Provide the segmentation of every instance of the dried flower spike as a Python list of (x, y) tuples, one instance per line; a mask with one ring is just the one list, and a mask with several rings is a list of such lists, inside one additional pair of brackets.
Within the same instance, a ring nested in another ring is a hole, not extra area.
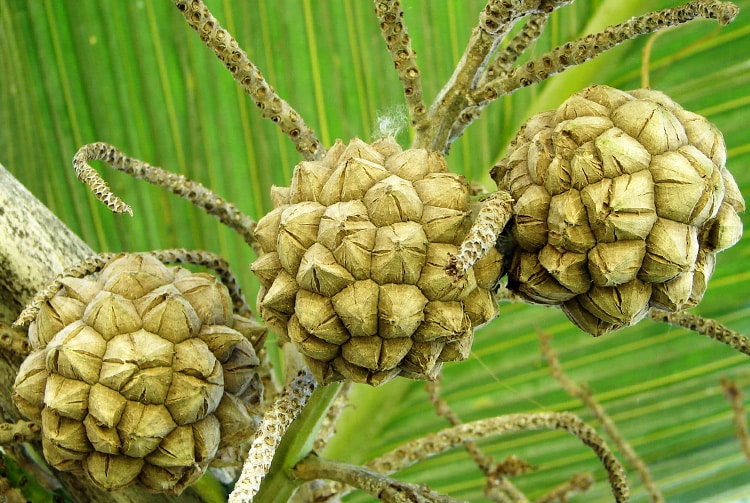
[[(14, 384), (13, 401), (24, 416), (41, 424), (43, 454), (54, 468), (86, 476), (96, 487), (114, 491), (135, 483), (153, 492), (178, 493), (197, 480), (214, 461), (238, 463), (236, 446), (249, 442), (259, 416), (264, 387), (258, 371), (261, 362), (251, 341), (263, 341), (264, 327), (234, 312), (232, 300), (225, 286), (206, 273), (193, 273), (180, 267), (168, 268), (150, 253), (111, 255), (103, 268), (98, 260), (88, 261), (82, 270), (99, 273), (94, 279), (82, 274), (56, 279), (57, 293), (45, 300), (28, 329), (33, 351), (22, 364)], [(180, 257), (179, 251), (166, 252), (166, 256)]]
[(313, 131), (307, 126), (302, 118), (285, 100), (281, 99), (273, 88), (266, 81), (260, 71), (250, 60), (230, 33), (222, 27), (202, 0), (172, 0), (182, 14), (190, 27), (194, 29), (203, 41), (225, 65), (239, 85), (255, 102), (263, 117), (269, 119), (278, 125), (284, 134), (294, 141), (297, 150), (308, 160), (320, 159), (325, 154), (325, 150)]
[(252, 219), (237, 209), (234, 204), (230, 203), (199, 183), (139, 160), (126, 156), (115, 147), (102, 142), (85, 145), (78, 150), (73, 159), (73, 165), (78, 178), (89, 186), (96, 197), (115, 213), (132, 213), (132, 208), (111, 192), (110, 188), (97, 172), (88, 163), (94, 160), (104, 161), (113, 168), (150, 183), (167, 189), (205, 211), (242, 236), (248, 244), (254, 245), (252, 234), (255, 224)]
[(559, 306), (581, 330), (597, 335), (638, 322), (653, 308), (673, 313), (700, 303), (713, 270), (716, 253), (738, 242), (743, 229), (738, 213), (745, 208), (739, 189), (725, 165), (727, 151), (721, 133), (703, 117), (685, 110), (661, 92), (648, 90), (625, 92), (604, 86), (592, 86), (568, 98), (557, 110), (545, 112), (530, 119), (513, 139), (506, 156), (491, 172), (501, 191), (508, 191), (516, 202), (510, 232), (517, 245), (509, 272), (508, 287), (530, 302)]

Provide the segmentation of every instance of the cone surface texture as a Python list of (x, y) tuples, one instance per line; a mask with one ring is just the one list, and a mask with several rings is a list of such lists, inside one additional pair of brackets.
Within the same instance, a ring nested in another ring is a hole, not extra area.
[(496, 315), (496, 304), (491, 291), (503, 258), (494, 251), (457, 282), (445, 272), (450, 254), (455, 252), (472, 224), (468, 185), (462, 176), (448, 172), (442, 155), (424, 150), (403, 150), (389, 137), (369, 145), (355, 138), (347, 145), (337, 141), (322, 161), (306, 161), (296, 165), (290, 187), (273, 189), (275, 209), (259, 221), (255, 234), (263, 252), (251, 267), (262, 283), (258, 304), (261, 316), (275, 330), (295, 343), (318, 381), (325, 383), (346, 379), (378, 386), (398, 375), (419, 379), (433, 379), (443, 363), (467, 358), (475, 329)]
[(592, 86), (568, 98), (559, 108), (530, 118), (513, 140), (506, 156), (491, 172), (500, 189), (508, 191), (516, 202), (510, 234), (516, 245), (508, 280), (509, 287), (531, 302), (560, 306), (575, 324), (588, 333), (599, 335), (637, 322), (652, 308), (673, 312), (699, 304), (715, 265), (715, 253), (735, 244), (743, 234), (739, 213), (746, 207), (736, 183), (726, 167), (726, 147), (720, 131), (703, 117), (685, 110), (661, 92), (644, 89), (626, 92), (604, 86)]
[(239, 446), (251, 437), (257, 423), (263, 387), (258, 371), (259, 360), (252, 343), (264, 329), (256, 322), (233, 313), (232, 302), (225, 286), (208, 274), (191, 272), (178, 266), (169, 268), (148, 254), (129, 254), (115, 258), (103, 268), (96, 279), (63, 278), (63, 289), (44, 305), (28, 331), (33, 351), (21, 366), (14, 387), (14, 401), (24, 416), (41, 423), (44, 456), (55, 469), (85, 474), (96, 486), (113, 491), (135, 483), (153, 492), (179, 493), (200, 478), (208, 466), (237, 461)]

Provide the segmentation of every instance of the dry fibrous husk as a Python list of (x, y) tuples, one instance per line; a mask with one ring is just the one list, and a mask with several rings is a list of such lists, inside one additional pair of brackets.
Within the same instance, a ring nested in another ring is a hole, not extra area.
[(466, 359), (475, 329), (496, 315), (496, 304), (491, 290), (495, 287), (503, 265), (503, 256), (494, 249), (459, 281), (445, 273), (451, 253), (455, 254), (472, 223), (468, 184), (462, 176), (448, 172), (442, 154), (420, 149), (403, 151), (391, 137), (368, 144), (356, 138), (346, 145), (338, 140), (321, 161), (303, 161), (295, 169), (288, 197), (275, 197), (276, 208), (258, 222), (256, 233), (263, 253), (251, 267), (264, 285), (259, 294), (259, 310), (265, 321), (283, 337), (290, 339), (304, 356), (313, 375), (322, 383), (345, 379), (379, 385), (399, 375), (420, 379), (434, 379), (443, 362)]
[(177, 494), (200, 477), (215, 459), (227, 458), (226, 452), (250, 441), (260, 415), (263, 386), (258, 370), (261, 363), (255, 351), (263, 341), (265, 329), (258, 322), (235, 313), (227, 288), (212, 276), (177, 267), (167, 267), (149, 254), (125, 254), (110, 261), (95, 278), (62, 278), (62, 289), (43, 306), (29, 330), (33, 350), (20, 369), (14, 385), (13, 399), (23, 415), (42, 424), (43, 455), (54, 468), (86, 475), (96, 486), (113, 491), (135, 483), (151, 491)]
[(509, 287), (531, 302), (561, 306), (569, 318), (584, 331), (597, 335), (638, 322), (651, 307), (673, 312), (697, 305), (701, 300), (714, 267), (716, 253), (735, 244), (743, 234), (739, 214), (746, 206), (735, 182), (726, 167), (726, 146), (718, 129), (701, 116), (685, 110), (661, 92), (644, 89), (627, 92), (596, 84), (570, 97), (556, 110), (545, 112), (530, 119), (512, 141), (506, 157), (493, 168), (493, 176), (500, 190), (508, 191), (516, 202), (510, 231), (517, 245), (509, 275)]

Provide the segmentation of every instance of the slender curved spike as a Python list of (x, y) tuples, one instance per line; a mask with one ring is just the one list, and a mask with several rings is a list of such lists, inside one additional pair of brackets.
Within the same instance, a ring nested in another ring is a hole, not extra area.
[(434, 492), (425, 485), (420, 485), (399, 481), (374, 472), (363, 467), (329, 459), (321, 458), (315, 455), (310, 455), (294, 467), (294, 475), (301, 480), (308, 480), (325, 479), (338, 481), (359, 489), (383, 501), (405, 501), (423, 503), (459, 503), (448, 496)]
[(743, 393), (736, 383), (728, 379), (721, 379), (721, 386), (732, 408), (733, 421), (735, 428), (737, 437), (740, 443), (742, 451), (748, 463), (750, 463), (750, 433), (748, 433), (748, 429), (745, 410), (743, 403)]
[(90, 187), (98, 199), (108, 206), (115, 213), (132, 213), (131, 208), (110, 191), (108, 186), (97, 172), (88, 163), (94, 160), (103, 161), (113, 168), (150, 183), (167, 189), (202, 209), (239, 234), (251, 247), (255, 242), (253, 232), (256, 222), (211, 190), (199, 183), (139, 160), (127, 156), (113, 146), (103, 142), (97, 142), (82, 146), (73, 158), (73, 164), (78, 178)]
[(69, 277), (82, 278), (100, 271), (106, 264), (114, 258), (123, 254), (107, 253), (100, 253), (100, 254), (88, 257), (69, 267), (64, 270), (44, 289), (38, 292), (31, 301), (24, 309), (13, 324), (13, 326), (19, 328), (28, 326), (36, 317), (41, 307), (55, 295), (62, 287), (61, 279)]
[(528, 48), (536, 41), (543, 31), (549, 18), (549, 12), (531, 14), (528, 18), (522, 30), (502, 49), (500, 49), (494, 57), (492, 62), (482, 76), (479, 83), (479, 88), (494, 79), (506, 74), (524, 51)]
[(366, 467), (378, 473), (389, 474), (458, 446), (467, 441), (473, 441), (491, 436), (514, 432), (547, 429), (562, 429), (577, 437), (597, 455), (607, 472), (612, 492), (617, 503), (629, 501), (629, 490), (624, 469), (604, 441), (593, 428), (585, 423), (576, 415), (566, 412), (540, 412), (542, 413), (511, 414), (480, 420), (448, 428), (408, 442), (376, 459), (367, 462)]
[(308, 402), (317, 385), (315, 380), (309, 371), (305, 369), (298, 374), (285, 388), (281, 395), (275, 400), (270, 409), (266, 411), (258, 427), (240, 476), (229, 498), (229, 503), (248, 503), (252, 501), (259, 489), (262, 481), (268, 473), (276, 450), (286, 431)]
[(35, 422), (20, 420), (14, 423), (0, 423), (0, 445), (18, 444), (38, 440), (41, 436), (41, 426)]
[(630, 464), (638, 473), (642, 481), (644, 488), (652, 503), (663, 503), (665, 498), (655, 483), (648, 467), (621, 433), (612, 419), (586, 386), (577, 384), (564, 373), (557, 354), (552, 347), (550, 335), (539, 331), (540, 348), (542, 355), (550, 368), (550, 373), (560, 384), (570, 396), (581, 400), (588, 408), (599, 422), (600, 426), (607, 434)]
[(711, 338), (729, 346), (741, 353), (750, 356), (750, 339), (739, 333), (724, 326), (719, 322), (682, 311), (671, 313), (655, 310), (650, 310), (647, 316), (654, 321), (660, 322), (682, 327)]
[(519, 19), (529, 14), (552, 11), (571, 2), (573, 0), (527, 0), (513, 3), (501, 0), (489, 0), (479, 17), (479, 23), (474, 29), (463, 55), (449, 80), (443, 87), (428, 111), (415, 125), (416, 133), (413, 144), (413, 148), (425, 148), (429, 150), (447, 152), (450, 145), (449, 136), (453, 123), (459, 120), (464, 110), (475, 104), (471, 100), (470, 93), (489, 62), (490, 56), (502, 39)]
[(269, 119), (278, 125), (283, 133), (294, 142), (297, 150), (308, 160), (321, 159), (325, 154), (325, 149), (312, 130), (295, 110), (284, 100), (280, 98), (272, 86), (268, 84), (259, 70), (248, 57), (230, 33), (222, 27), (202, 0), (172, 0), (189, 25), (195, 30), (203, 41), (225, 65), (236, 81), (253, 100), (264, 118)]
[(502, 96), (510, 94), (523, 87), (546, 80), (548, 77), (589, 60), (626, 41), (642, 35), (659, 31), (668, 27), (680, 25), (697, 18), (716, 19), (722, 25), (730, 23), (737, 16), (738, 8), (733, 3), (714, 0), (696, 0), (676, 7), (650, 13), (610, 27), (601, 32), (589, 35), (555, 48), (539, 57), (511, 70), (508, 74), (489, 81), (471, 92), (466, 100), (467, 106), (455, 115), (455, 120), (445, 138), (445, 151), (455, 141), (472, 122), (478, 118), (481, 112), (488, 104)]
[(421, 73), (416, 62), (416, 53), (412, 48), (406, 25), (403, 22), (403, 11), (398, 0), (375, 0), (375, 11), (380, 22), (381, 32), (391, 56), (403, 87), (404, 94), (410, 117), (413, 124), (420, 120), (426, 112), (426, 107), (422, 98)]
[(147, 252), (163, 263), (187, 263), (195, 265), (199, 265), (213, 270), (218, 274), (221, 281), (227, 288), (234, 305), (234, 309), (236, 313), (242, 316), (248, 317), (252, 316), (252, 312), (246, 300), (236, 277), (230, 268), (229, 263), (219, 255), (208, 251), (200, 250), (174, 249), (166, 249)]
[(451, 275), (457, 278), (463, 277), (472, 266), (494, 246), (501, 232), (513, 215), (513, 200), (509, 193), (502, 191), (497, 191), (489, 195), (483, 202), (476, 219), (468, 233), (462, 242), (457, 255), (451, 255), (446, 271)]

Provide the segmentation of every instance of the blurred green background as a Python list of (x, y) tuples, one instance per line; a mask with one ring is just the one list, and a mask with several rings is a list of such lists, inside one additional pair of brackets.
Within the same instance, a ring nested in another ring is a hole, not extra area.
[[(286, 185), (300, 156), (270, 121), (264, 121), (221, 65), (167, 0), (0, 0), (0, 162), (97, 251), (132, 251), (176, 247), (208, 249), (226, 256), (252, 299), (257, 287), (247, 267), (255, 256), (239, 237), (173, 195), (98, 165), (116, 193), (133, 206), (135, 216), (113, 216), (76, 179), (69, 161), (79, 146), (92, 141), (109, 141), (130, 155), (198, 180), (256, 218), (270, 209), (269, 186)], [(591, 421), (590, 413), (560, 389), (538, 354), (537, 330), (551, 333), (565, 369), (576, 381), (587, 382), (647, 464), (669, 502), (735, 502), (750, 493), (750, 470), (734, 435), (730, 410), (718, 382), (723, 376), (733, 379), (750, 394), (750, 368), (746, 357), (702, 336), (648, 321), (595, 340), (574, 328), (559, 311), (536, 306), (502, 305), (500, 317), (478, 332), (471, 358), (445, 367), (443, 395), (465, 421), (512, 412), (567, 409)], [(359, 0), (208, 0), (214, 15), (233, 33), (281, 96), (297, 109), (326, 145), (355, 136), (371, 140), (378, 130), (378, 119), (403, 113), (402, 89), (380, 35), (371, 1)], [(750, 194), (750, 0), (739, 0), (741, 13), (733, 24), (722, 28), (712, 21), (700, 21), (666, 32), (654, 42), (650, 75), (651, 87), (663, 90), (688, 109), (705, 115), (723, 131), (729, 151), (728, 165), (746, 197)], [(545, 83), (522, 90), (493, 104), (453, 147), (447, 160), (451, 169), (493, 188), (488, 172), (520, 124), (532, 114), (554, 106), (592, 82), (628, 89), (640, 87), (643, 37)], [(357, 387), (328, 455), (360, 463), (413, 437), (445, 427), (444, 419), (435, 416), (421, 383), (399, 380), (377, 389)], [(417, 53), (428, 103), (451, 74), (485, 2), (474, 0), (403, 0), (406, 22)], [(605, 475), (594, 455), (570, 436), (557, 432), (537, 432), (487, 440), (480, 445), (498, 459), (515, 453), (536, 468), (515, 481), (532, 499), (580, 471), (592, 470), (598, 481), (590, 492), (570, 501), (611, 501)], [(696, 312), (750, 335), (750, 241), (746, 238), (722, 255), (707, 294)], [(532, 54), (538, 55), (552, 47), (652, 9), (677, 5), (677, 1), (580, 0), (554, 13)], [(459, 449), (408, 469), (402, 476), (464, 500), (482, 501), (483, 477), (466, 453)], [(629, 473), (634, 501), (647, 501), (636, 474)], [(408, 147), (410, 134), (405, 128), (398, 141)], [(351, 501), (372, 501), (359, 493)]]

